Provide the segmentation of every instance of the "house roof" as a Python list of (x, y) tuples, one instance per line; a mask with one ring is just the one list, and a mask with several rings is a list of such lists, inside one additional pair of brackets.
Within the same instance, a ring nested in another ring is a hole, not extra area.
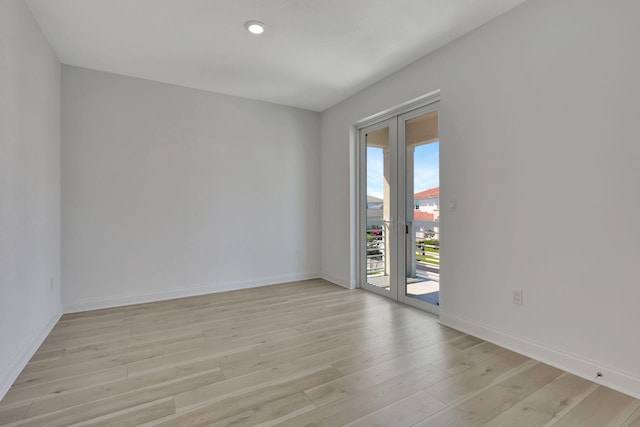
[(424, 200), (436, 198), (439, 198), (439, 187), (436, 187), (417, 193), (414, 194), (414, 200)]
[(367, 203), (382, 203), (384, 202), (383, 199), (378, 198), (370, 195), (367, 195)]
[(434, 221), (436, 216), (432, 213), (425, 212), (419, 211), (414, 211), (414, 220), (430, 221)]

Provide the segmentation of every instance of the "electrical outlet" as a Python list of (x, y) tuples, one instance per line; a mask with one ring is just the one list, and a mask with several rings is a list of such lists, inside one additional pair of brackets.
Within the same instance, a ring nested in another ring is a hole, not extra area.
[(513, 304), (519, 305), (523, 305), (523, 291), (521, 290), (513, 290)]

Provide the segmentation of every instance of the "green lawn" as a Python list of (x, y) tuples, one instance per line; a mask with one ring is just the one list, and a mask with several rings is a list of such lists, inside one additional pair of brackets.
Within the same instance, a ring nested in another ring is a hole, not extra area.
[(426, 262), (437, 265), (439, 265), (439, 258), (427, 255), (416, 254), (416, 260)]
[[(429, 248), (431, 247), (425, 247), (424, 250), (425, 252), (438, 253), (439, 253), (439, 249)], [(420, 250), (422, 249), (418, 249), (416, 250)]]
[[(439, 257), (430, 254), (439, 254), (439, 248), (434, 248), (425, 246), (424, 248), (417, 246), (416, 251), (416, 260), (430, 263), (432, 264), (439, 265)], [(424, 250), (425, 255), (421, 255)]]

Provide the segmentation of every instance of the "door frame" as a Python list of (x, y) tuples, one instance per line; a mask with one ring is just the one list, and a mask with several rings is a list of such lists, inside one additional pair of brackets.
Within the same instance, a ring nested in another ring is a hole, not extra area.
[[(399, 262), (397, 282), (397, 300), (401, 302), (429, 312), (436, 315), (439, 315), (439, 306), (428, 303), (406, 295), (407, 261), (408, 256), (415, 256), (415, 233), (412, 237), (411, 243), (408, 241), (409, 237), (407, 233), (403, 233), (402, 243), (405, 257)], [(398, 140), (398, 144), (405, 144), (406, 121), (440, 110), (439, 100), (424, 106), (413, 109), (397, 116)], [(400, 166), (398, 172), (398, 194), (403, 194), (405, 199), (407, 197), (406, 178), (406, 157), (407, 151), (406, 146), (398, 147), (398, 162)], [(413, 201), (406, 200), (403, 204), (397, 204), (398, 216), (402, 221), (403, 228), (409, 225), (406, 220), (409, 207), (413, 210)], [(440, 229), (439, 234), (441, 235), (442, 228), (440, 224)], [(414, 251), (409, 254), (410, 248)], [(438, 283), (441, 287), (441, 278)]]
[[(360, 228), (359, 237), (360, 270), (358, 283), (359, 287), (382, 295), (397, 300), (398, 291), (396, 278), (398, 274), (399, 264), (396, 254), (399, 247), (398, 225), (399, 213), (397, 208), (398, 204), (398, 169), (397, 147), (398, 141), (397, 118), (393, 117), (359, 129), (358, 134), (358, 139), (360, 146), (360, 163), (361, 167), (358, 172), (360, 191), (359, 209), (358, 211)], [(385, 128), (389, 128), (389, 162), (390, 170), (389, 175), (396, 178), (391, 186), (389, 205), (390, 203), (389, 231), (387, 235), (389, 252), (385, 254), (385, 258), (391, 254), (395, 255), (389, 258), (389, 272), (390, 286), (389, 290), (368, 284), (366, 278), (366, 263), (365, 256), (367, 252), (366, 243), (367, 205), (366, 174), (366, 134)]]
[[(390, 280), (396, 284), (395, 289), (390, 285), (390, 292), (366, 284), (366, 263), (363, 259), (366, 249), (366, 154), (364, 132), (370, 132), (390, 126), (390, 146), (393, 132), (396, 147), (401, 142), (400, 131), (404, 137), (404, 120), (399, 127), (400, 116), (413, 118), (412, 113), (416, 112), (416, 116), (440, 109), (440, 89), (424, 95), (357, 121), (351, 128), (352, 190), (351, 211), (351, 287), (366, 289), (418, 308), (437, 314), (437, 308), (405, 296), (406, 270), (406, 261), (398, 262), (399, 256), (392, 257), (390, 264)], [(404, 237), (406, 214), (406, 206), (398, 210), (397, 196), (405, 192), (405, 179), (398, 179), (398, 165), (402, 164), (404, 174), (405, 156), (404, 150), (390, 150), (392, 174), (396, 177), (396, 191), (391, 191), (391, 201), (392, 206), (390, 232), (395, 237), (390, 243), (391, 252), (397, 254), (400, 242), (406, 247), (406, 237), (400, 238), (400, 229)], [(400, 151), (402, 159), (395, 158)], [(391, 122), (396, 131), (392, 132)]]

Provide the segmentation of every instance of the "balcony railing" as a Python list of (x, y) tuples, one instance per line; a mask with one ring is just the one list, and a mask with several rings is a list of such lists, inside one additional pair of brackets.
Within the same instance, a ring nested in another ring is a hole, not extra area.
[(367, 276), (385, 275), (387, 274), (386, 269), (386, 231), (384, 227), (374, 225), (367, 227), (367, 243), (366, 247), (367, 255)]
[(416, 239), (416, 251), (415, 255), (417, 261), (424, 263), (433, 268), (437, 268), (439, 272), (440, 261), (439, 246), (434, 245), (425, 243), (420, 239)]
[[(382, 276), (387, 275), (386, 245), (387, 231), (385, 225), (373, 224), (369, 224), (366, 233), (367, 238), (366, 251), (367, 262), (366, 269), (367, 276)], [(427, 243), (422, 239), (416, 238), (414, 257), (415, 262), (421, 264), (430, 271), (438, 273), (440, 261), (439, 246)], [(415, 264), (414, 262), (411, 275), (415, 274)]]

